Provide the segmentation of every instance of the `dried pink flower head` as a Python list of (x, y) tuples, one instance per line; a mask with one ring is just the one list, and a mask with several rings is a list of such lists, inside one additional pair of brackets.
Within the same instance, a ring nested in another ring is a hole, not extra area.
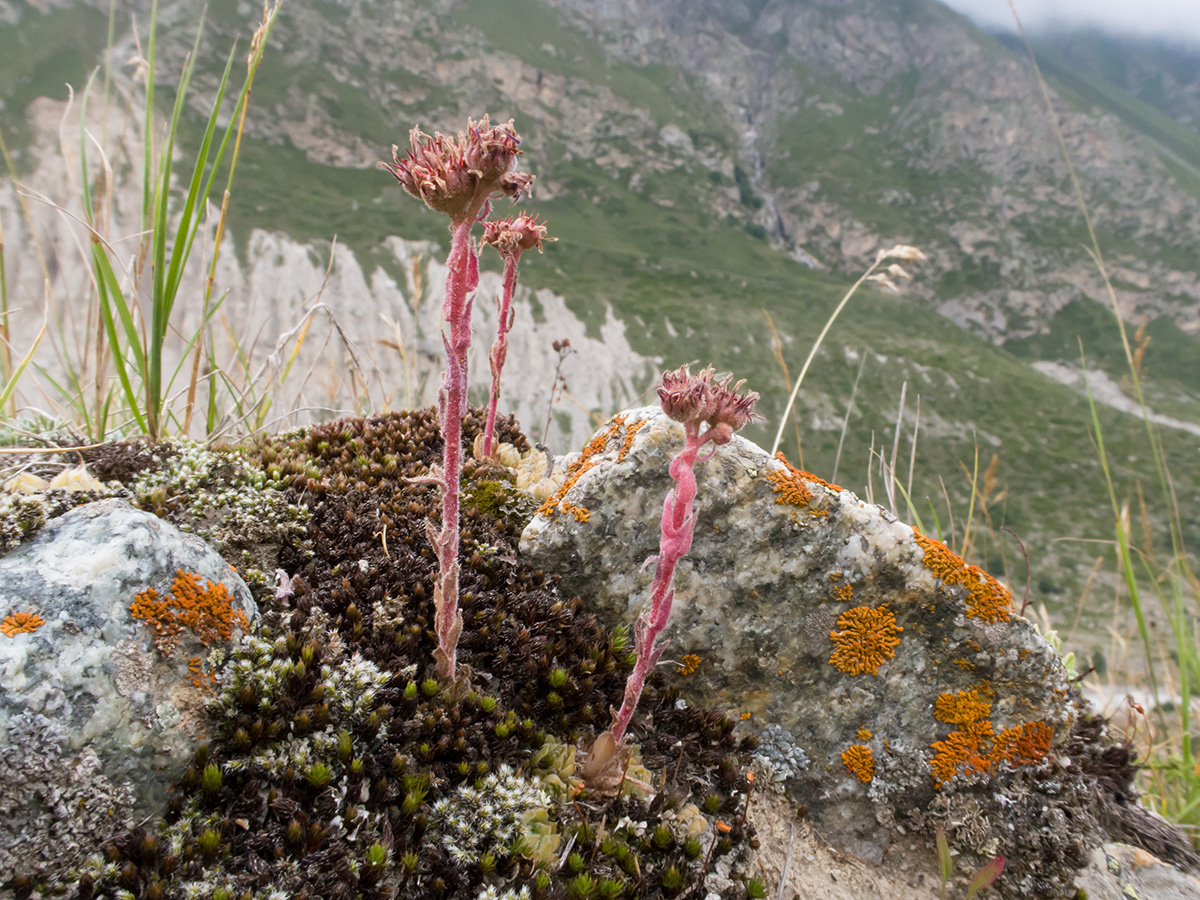
[(402, 158), (399, 146), (393, 146), (393, 162), (378, 164), (393, 174), (404, 189), (424, 201), (430, 208), (447, 215), (456, 222), (479, 214), (491, 196), (498, 192), (515, 200), (528, 190), (533, 180), (531, 174), (512, 172), (519, 151), (519, 138), (511, 122), (492, 127), (486, 114), (479, 122), (468, 120), (467, 132), (450, 137), (437, 133), (431, 137), (414, 128), (410, 133), (410, 146)]
[(753, 408), (760, 396), (755, 392), (740, 393), (744, 379), (731, 386), (732, 375), (716, 376), (711, 365), (695, 375), (689, 373), (688, 366), (684, 365), (677, 370), (664, 373), (658, 392), (662, 408), (666, 414), (680, 423), (698, 425), (705, 422), (709, 427), (708, 439), (717, 444), (724, 444), (753, 418)]
[(536, 249), (541, 253), (543, 241), (557, 240), (546, 236), (547, 226), (538, 222), (536, 215), (531, 217), (523, 213), (516, 217), (508, 217), (486, 222), (484, 226), (483, 242), (497, 250), (503, 256), (518, 256), (529, 249)]

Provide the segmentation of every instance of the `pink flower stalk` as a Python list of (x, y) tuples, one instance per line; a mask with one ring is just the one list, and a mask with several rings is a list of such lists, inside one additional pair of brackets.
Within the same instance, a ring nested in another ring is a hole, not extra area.
[(728, 443), (734, 434), (750, 421), (759, 396), (756, 392), (739, 393), (744, 381), (731, 385), (731, 374), (717, 379), (711, 366), (692, 376), (686, 365), (675, 371), (664, 373), (658, 392), (663, 410), (668, 416), (685, 426), (685, 446), (672, 460), (669, 471), (676, 485), (665, 498), (661, 522), (660, 548), (656, 560), (649, 607), (643, 610), (635, 626), (635, 646), (637, 658), (633, 672), (628, 677), (621, 709), (614, 715), (612, 733), (617, 745), (621, 743), (648, 676), (657, 663), (666, 645), (658, 643), (658, 637), (668, 623), (673, 599), (673, 577), (677, 563), (690, 549), (694, 528), (693, 503), (697, 489), (693, 467), (704, 444), (711, 443), (715, 446), (704, 459), (709, 458), (718, 446)]
[(469, 119), (467, 131), (451, 138), (437, 133), (432, 138), (415, 128), (410, 132), (410, 146), (402, 159), (399, 148), (393, 145), (393, 162), (379, 164), (393, 174), (404, 189), (451, 219), (452, 244), (447, 264), (442, 336), (447, 362), (438, 399), (439, 423), (444, 445), (442, 470), (432, 475), (442, 491), (442, 527), (439, 534), (429, 522), (427, 526), (439, 560), (439, 573), (434, 587), (435, 629), (440, 644), (435, 653), (437, 675), (449, 681), (455, 678), (457, 644), (463, 625), (458, 607), (459, 585), (459, 485), (462, 461), (462, 418), (467, 409), (467, 355), (471, 340), (470, 319), (474, 291), (478, 283), (478, 258), (470, 233), (473, 226), (490, 214), (492, 198), (502, 195), (517, 199), (531, 187), (533, 175), (514, 172), (520, 140), (511, 123), (491, 126), (486, 115), (478, 123)]
[(494, 449), (494, 431), (501, 373), (507, 354), (507, 333), (512, 324), (511, 304), (517, 281), (518, 266), (521, 253), (534, 248), (541, 254), (543, 241), (556, 240), (546, 236), (546, 226), (538, 222), (536, 216), (530, 217), (523, 213), (516, 217), (510, 217), (485, 223), (483, 242), (498, 250), (504, 261), (502, 294), (497, 298), (498, 314), (498, 335), (489, 352), (492, 380), (487, 417), (482, 446), (482, 456), (490, 457)]

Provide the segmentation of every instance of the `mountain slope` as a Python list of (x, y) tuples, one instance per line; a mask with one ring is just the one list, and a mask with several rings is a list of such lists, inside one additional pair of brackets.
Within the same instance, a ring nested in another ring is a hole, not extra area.
[[(619, 364), (636, 371), (602, 372), (580, 353), (563, 364), (573, 395), (614, 398), (596, 386), (619, 373), (635, 393), (648, 388), (650, 363), (712, 362), (751, 380), (767, 419), (750, 436), (769, 444), (787, 395), (763, 311), (771, 316), (793, 377), (840, 295), (884, 245), (916, 242), (930, 257), (898, 297), (864, 289), (835, 328), (806, 380), (798, 418), (805, 466), (859, 490), (884, 498), (875, 451), (891, 452), (902, 384), (908, 397), (897, 469), (906, 474), (918, 394), (921, 419), (911, 495), (927, 527), (951, 530), (944, 492), (962, 529), (972, 490), (959, 464), (983, 471), (998, 457), (988, 513), (998, 531), (975, 548), (986, 564), (1023, 583), (1024, 560), (999, 525), (1014, 527), (1029, 548), (1035, 599), (1071, 598), (1090, 570), (1094, 549), (1064, 539), (1109, 537), (1110, 515), (1082, 394), (1030, 366), (1037, 361), (1078, 365), (1080, 336), (1089, 362), (1119, 381), (1123, 357), (1067, 175), (1030, 70), (1007, 49), (935, 2), (866, 0), (695, 2), (664, 0), (410, 0), (396, 3), (348, 1), (285, 6), (255, 88), (231, 214), (240, 272), (230, 283), (257, 294), (228, 301), (284, 306), (286, 267), (269, 268), (275, 280), (248, 278), (272, 253), (324, 265), (333, 235), (362, 276), (326, 289), (325, 302), (356, 315), (364, 342), (375, 342), (372, 323), (410, 286), (409, 257), (384, 242), (389, 235), (447, 245), (445, 226), (373, 166), (416, 123), (426, 130), (459, 130), (470, 114), (515, 119), (538, 187), (530, 208), (545, 214), (558, 241), (523, 268), (524, 286), (553, 292), (599, 347), (618, 322), (629, 345)], [(1149, 320), (1145, 365), (1155, 412), (1200, 422), (1200, 201), (1147, 134), (1065, 90), (1057, 107), (1113, 272), (1124, 317)], [(21, 47), (21, 54), (0, 54), (0, 84), (12, 89), (0, 120), (25, 172), (37, 162), (23, 104), (40, 93), (61, 98), (63, 61), (94, 47), (104, 19), (89, 7), (19, 4), (0, 28), (0, 47)], [(220, 0), (211, 4), (197, 81), (202, 98), (213, 86), (233, 35), (251, 28), (259, 13), (251, 4)], [(1151, 470), (1140, 421), (1104, 406), (1099, 413), (1122, 496)], [(1166, 428), (1162, 436), (1189, 529), (1200, 527), (1200, 463), (1190, 431)], [(190, 42), (194, 3), (163, 6), (162, 71), (177, 71)], [(612, 410), (589, 400), (584, 411), (555, 406), (560, 435), (576, 434)], [(553, 314), (536, 367), (510, 355), (515, 385), (553, 369)], [(134, 44), (123, 35), (112, 58), (129, 59)], [(797, 456), (791, 427), (783, 449)], [(540, 300), (525, 296), (535, 321)]]

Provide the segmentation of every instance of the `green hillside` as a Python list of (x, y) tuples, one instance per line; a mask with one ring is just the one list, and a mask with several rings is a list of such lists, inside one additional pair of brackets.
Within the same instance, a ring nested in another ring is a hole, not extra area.
[[(449, 242), (443, 222), (404, 194), (384, 171), (322, 164), (273, 126), (304, 103), (328, 116), (332, 133), (363, 141), (382, 160), (412, 125), (460, 121), (461, 109), (513, 119), (526, 139), (528, 167), (555, 190), (553, 198), (530, 201), (559, 240), (522, 270), (523, 285), (554, 290), (597, 335), (609, 306), (624, 323), (634, 350), (672, 366), (693, 360), (733, 371), (761, 393), (764, 421), (747, 432), (768, 446), (788, 395), (763, 312), (781, 333), (793, 377), (831, 311), (860, 270), (807, 269), (771, 243), (762, 221), (766, 190), (782, 192), (820, 174), (821, 198), (859, 220), (932, 248), (957, 218), (984, 221), (994, 212), (979, 199), (995, 178), (966, 166), (947, 172), (923, 169), (916, 157), (900, 158), (888, 122), (917, 108), (930, 87), (915, 67), (870, 95), (827, 73), (794, 67), (794, 79), (842, 106), (837, 117), (800, 104), (763, 127), (778, 154), (762, 160), (763, 180), (755, 181), (752, 161), (741, 156), (733, 174), (700, 162), (701, 152), (737, 156), (741, 140), (732, 117), (707, 100), (703, 81), (665, 63), (639, 65), (614, 59), (607, 41), (539, 0), (500, 5), (481, 1), (449, 5), (444, 16), (421, 2), (378, 14), (417, 51), (452, 64), (470, 54), (497, 53), (574, 90), (563, 109), (539, 102), (517, 107), (495, 81), (442, 82), (405, 65), (403, 48), (391, 48), (388, 64), (341, 45), (339, 6), (288, 9), (254, 86), (251, 130), (243, 143), (229, 226), (243, 247), (253, 227), (281, 231), (322, 251), (334, 237), (370, 264), (387, 235)], [(907, 416), (897, 469), (906, 474), (918, 395), (921, 421), (911, 497), (927, 527), (961, 535), (973, 494), (965, 469), (986, 469), (995, 454), (997, 484), (987, 513), (997, 535), (975, 546), (980, 559), (1023, 591), (1026, 567), (1008, 526), (1028, 549), (1035, 600), (1071, 608), (1101, 547), (1084, 542), (1111, 538), (1111, 515), (1084, 397), (1031, 369), (1031, 360), (1078, 360), (1080, 338), (1090, 359), (1119, 380), (1124, 358), (1109, 311), (1093, 303), (1068, 304), (1041, 333), (1001, 346), (938, 315), (939, 303), (1004, 287), (1005, 247), (999, 257), (912, 268), (922, 295), (862, 291), (836, 325), (808, 377), (798, 408), (803, 447), (798, 452), (790, 426), (783, 449), (817, 474), (831, 475), (861, 356), (868, 353), (838, 465), (838, 480), (848, 488), (885, 499), (875, 452), (890, 451), (902, 385), (907, 383)], [(62, 80), (79, 84), (104, 44), (105, 19), (89, 8), (40, 13), (26, 7), (19, 30), (0, 28), (0, 124), (11, 147), (22, 148), (24, 108), (38, 94), (63, 97)], [(1200, 168), (1200, 138), (1156, 110), (1051, 59), (1045, 69), (1073, 100), (1109, 109), (1164, 149), (1182, 182)], [(1163, 316), (1151, 324), (1145, 372), (1157, 411), (1200, 422), (1200, 343)], [(1153, 476), (1142, 424), (1135, 418), (1102, 406), (1098, 412), (1122, 500)], [(1195, 435), (1165, 428), (1160, 435), (1184, 515), (1183, 531), (1200, 532), (1200, 465)], [(213, 3), (198, 82), (211, 84), (230, 36), (243, 28), (232, 0)], [(1079, 252), (1082, 227), (1049, 208), (1018, 222), (1025, 240)], [(597, 130), (592, 156), (579, 153), (569, 104), (605, 104), (589, 124)], [(683, 129), (698, 152), (679, 162), (650, 144), (668, 124)], [(186, 122), (184, 145), (198, 141), (201, 109)], [(909, 205), (879, 199), (898, 188), (915, 198)], [(594, 157), (611, 151), (633, 162), (602, 165)], [(397, 104), (381, 100), (393, 91), (409, 99)], [(735, 199), (715, 208), (719, 192)]]

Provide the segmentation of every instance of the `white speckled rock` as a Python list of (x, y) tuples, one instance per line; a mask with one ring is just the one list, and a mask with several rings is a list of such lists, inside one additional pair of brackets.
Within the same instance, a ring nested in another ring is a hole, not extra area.
[[(1009, 592), (879, 508), (793, 469), (739, 436), (697, 467), (695, 543), (677, 568), (667, 658), (699, 657), (694, 674), (680, 680), (686, 698), (739, 711), (764, 734), (760, 755), (777, 780), (833, 845), (878, 862), (901, 824), (911, 827), (935, 801), (1019, 777), (1027, 779), (1062, 755), (1080, 711), (1061, 660), (1032, 624), (1012, 612)], [(640, 567), (657, 550), (662, 500), (671, 486), (667, 463), (683, 444), (682, 427), (654, 407), (628, 411), (601, 430), (569, 474), (565, 490), (548, 502), (522, 535), (521, 550), (534, 564), (562, 577), (562, 592), (576, 595), (608, 625), (632, 624), (647, 595), (653, 569)], [(984, 855), (1013, 831), (1010, 822), (990, 821), (965, 838)], [(962, 739), (973, 744), (974, 755), (954, 752)], [(853, 747), (855, 777), (843, 756)], [(1061, 840), (1074, 841), (1079, 834), (1067, 827)]]
[(62, 871), (135, 818), (163, 812), (169, 784), (183, 773), (206, 730), (204, 707), (212, 673), (230, 645), (216, 619), (199, 620), (206, 639), (182, 623), (176, 647), (166, 655), (156, 646), (155, 633), (129, 611), (137, 595), (150, 587), (167, 606), (179, 571), (199, 576), (193, 583), (215, 612), (229, 621), (231, 639), (258, 614), (248, 590), (234, 571), (204, 542), (116, 499), (83, 506), (47, 523), (35, 537), (0, 559), (0, 611), (5, 627), (0, 639), (0, 764), (5, 774), (0, 800), (0, 872), (19, 873)]

